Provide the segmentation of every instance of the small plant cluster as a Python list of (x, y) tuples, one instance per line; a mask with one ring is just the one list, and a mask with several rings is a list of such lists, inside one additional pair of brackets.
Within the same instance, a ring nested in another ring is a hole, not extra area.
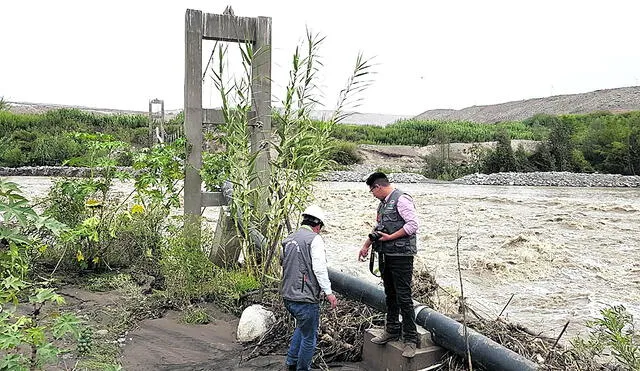
[(587, 327), (591, 330), (586, 338), (575, 338), (571, 342), (574, 352), (592, 359), (596, 358), (608, 364), (614, 363), (614, 365), (626, 370), (640, 370), (640, 334), (635, 331), (633, 321), (633, 317), (622, 304), (605, 308), (600, 311), (602, 317), (587, 322)]
[(199, 241), (193, 237), (186, 235), (181, 228), (171, 227), (164, 246), (162, 247), (160, 261), (161, 271), (163, 275), (166, 293), (174, 302), (179, 307), (204, 300), (213, 301), (220, 307), (230, 312), (236, 312), (240, 297), (249, 291), (259, 289), (259, 283), (249, 271), (241, 268), (228, 270), (215, 266), (209, 259), (206, 252), (211, 242), (212, 233), (203, 233), (203, 239)]
[(0, 111), (7, 110), (10, 106), (8, 102), (3, 98), (5, 97), (0, 97)]
[[(139, 153), (134, 157), (134, 175), (117, 170), (115, 156), (122, 144), (99, 135), (92, 138), (90, 157), (92, 162), (90, 178), (64, 178), (56, 182), (47, 196), (45, 214), (53, 218), (64, 221), (70, 228), (60, 237), (45, 259), (52, 265), (91, 270), (130, 266), (147, 257), (158, 256), (166, 219), (171, 209), (179, 206), (184, 153), (184, 141), (177, 141), (170, 145), (159, 145)], [(115, 197), (112, 188), (114, 181), (132, 179), (135, 184), (134, 190), (123, 198)]]
[[(82, 323), (74, 314), (53, 312), (49, 307), (64, 304), (64, 298), (56, 293), (49, 280), (43, 279), (34, 280), (29, 274), (30, 263), (36, 256), (46, 250), (47, 246), (39, 241), (39, 236), (51, 234), (59, 235), (66, 230), (66, 226), (50, 218), (38, 215), (29, 205), (16, 184), (0, 179), (0, 212), (2, 216), (2, 224), (0, 228), (0, 287), (0, 349), (4, 355), (0, 360), (0, 370), (33, 370), (41, 368), (45, 365), (56, 362), (58, 355), (71, 350), (67, 344), (83, 337), (87, 337), (90, 329), (82, 329)], [(26, 311), (18, 305), (20, 301), (28, 301), (30, 309)]]
[(180, 318), (180, 322), (188, 324), (193, 324), (197, 325), (206, 324), (210, 323), (212, 320), (211, 316), (207, 312), (207, 311), (201, 308), (190, 306), (182, 312)]

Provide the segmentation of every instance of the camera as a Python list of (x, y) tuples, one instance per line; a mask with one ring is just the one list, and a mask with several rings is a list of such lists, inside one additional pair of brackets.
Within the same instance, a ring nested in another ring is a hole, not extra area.
[(373, 233), (368, 234), (368, 238), (373, 242), (375, 242), (381, 238), (382, 237), (379, 233), (375, 232), (371, 232)]
[(385, 227), (381, 225), (377, 225), (372, 233), (368, 234), (368, 238), (369, 238), (371, 242), (376, 242), (383, 236), (378, 232), (382, 232), (386, 233), (385, 228)]

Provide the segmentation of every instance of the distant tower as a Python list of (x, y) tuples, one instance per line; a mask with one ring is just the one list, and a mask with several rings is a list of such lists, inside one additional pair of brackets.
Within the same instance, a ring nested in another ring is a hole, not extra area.
[[(149, 101), (149, 147), (150, 147), (159, 142), (164, 142), (165, 137), (166, 133), (164, 128), (165, 116), (164, 105), (164, 101), (156, 98)], [(154, 112), (153, 106), (160, 104), (160, 110)]]

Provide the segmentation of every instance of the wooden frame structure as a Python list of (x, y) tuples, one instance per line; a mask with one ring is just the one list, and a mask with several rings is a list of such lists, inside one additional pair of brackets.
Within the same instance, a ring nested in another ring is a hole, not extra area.
[[(154, 98), (149, 101), (149, 109), (148, 113), (149, 125), (149, 145), (150, 147), (158, 143), (158, 136), (164, 140), (166, 134), (164, 129), (165, 117), (164, 100)], [(154, 112), (153, 109), (154, 105), (160, 104), (160, 112)]]
[(258, 152), (256, 167), (258, 183), (269, 184), (269, 152), (264, 143), (271, 130), (271, 17), (238, 17), (231, 14), (210, 14), (197, 10), (187, 9), (185, 16), (185, 71), (184, 94), (184, 129), (187, 142), (187, 158), (185, 166), (184, 204), (185, 226), (193, 227), (190, 233), (198, 239), (200, 235), (200, 216), (202, 207), (225, 205), (224, 198), (220, 192), (202, 192), (202, 183), (200, 172), (202, 164), (203, 124), (220, 124), (225, 122), (221, 110), (202, 109), (202, 85), (203, 65), (202, 40), (213, 40), (232, 42), (252, 43), (254, 52), (251, 69), (252, 110), (249, 120), (251, 131), (251, 147), (253, 152)]

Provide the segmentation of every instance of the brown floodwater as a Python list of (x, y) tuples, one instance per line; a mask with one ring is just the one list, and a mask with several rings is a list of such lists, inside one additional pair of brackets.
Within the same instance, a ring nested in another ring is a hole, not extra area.
[[(439, 284), (458, 296), (460, 288), (456, 255), (456, 235), (462, 236), (459, 246), (461, 270), (465, 297), (478, 314), (490, 318), (497, 317), (513, 293), (513, 299), (504, 311), (503, 316), (548, 336), (557, 336), (566, 322), (570, 323), (563, 340), (585, 332), (584, 322), (598, 316), (600, 310), (608, 305), (622, 304), (633, 314), (636, 326), (640, 326), (640, 244), (637, 230), (640, 225), (640, 189), (606, 188), (484, 186), (420, 183), (394, 185), (414, 196), (421, 223), (418, 238), (417, 269), (425, 269), (434, 275)], [(316, 195), (320, 204), (328, 210), (329, 226), (324, 236), (327, 244), (329, 265), (373, 282), (379, 280), (368, 272), (368, 263), (356, 263), (356, 254), (373, 223), (377, 203), (364, 183), (327, 183), (318, 183)]]

